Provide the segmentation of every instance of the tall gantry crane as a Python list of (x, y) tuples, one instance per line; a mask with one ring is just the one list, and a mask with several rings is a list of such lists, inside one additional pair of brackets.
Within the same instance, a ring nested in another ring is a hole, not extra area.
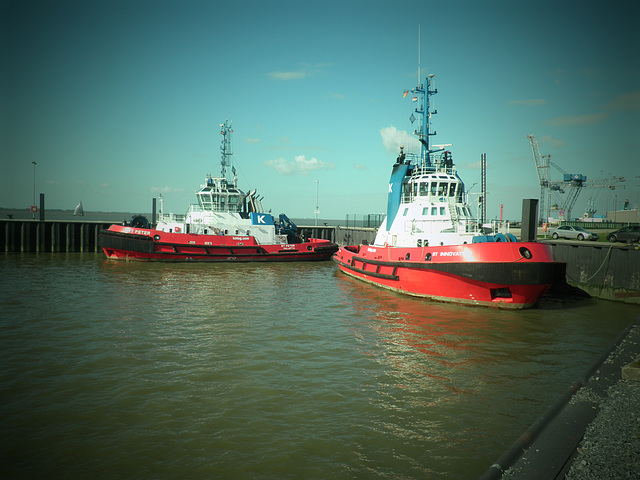
[(550, 183), (550, 170), (549, 166), (550, 162), (550, 155), (543, 156), (540, 154), (537, 142), (533, 135), (527, 135), (530, 141), (540, 186), (540, 196), (539, 219), (540, 223), (545, 222), (549, 216), (551, 196)]
[[(625, 177), (619, 176), (610, 178), (587, 181), (587, 176), (582, 174), (572, 174), (565, 171), (549, 159), (551, 155), (541, 155), (534, 135), (527, 135), (530, 141), (539, 181), (541, 187), (539, 217), (540, 222), (546, 222), (549, 217), (552, 206), (552, 196), (556, 197), (556, 205), (559, 209), (564, 211), (564, 218), (571, 219), (571, 212), (582, 189), (586, 187), (605, 187), (613, 190), (626, 187), (620, 184), (625, 181)], [(551, 181), (550, 166), (553, 166), (563, 174), (562, 180)], [(568, 191), (568, 195), (564, 199), (561, 195)]]

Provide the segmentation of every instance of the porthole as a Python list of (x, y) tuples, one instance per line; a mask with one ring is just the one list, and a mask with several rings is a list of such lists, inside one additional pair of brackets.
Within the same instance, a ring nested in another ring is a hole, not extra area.
[(532, 257), (532, 253), (528, 248), (524, 247), (520, 247), (519, 250), (521, 256), (526, 259), (531, 259)]
[(425, 261), (431, 261), (432, 255), (431, 253), (427, 253), (425, 257)]

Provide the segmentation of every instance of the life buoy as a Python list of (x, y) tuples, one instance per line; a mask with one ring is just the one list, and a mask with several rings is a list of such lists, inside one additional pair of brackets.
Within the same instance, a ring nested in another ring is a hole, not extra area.
[(34, 205), (30, 207), (30, 210), (32, 213), (36, 213), (38, 210), (37, 206)]
[(388, 243), (386, 241), (384, 244), (384, 247), (388, 247)]
[(178, 233), (180, 232), (180, 227), (175, 227), (175, 232)]

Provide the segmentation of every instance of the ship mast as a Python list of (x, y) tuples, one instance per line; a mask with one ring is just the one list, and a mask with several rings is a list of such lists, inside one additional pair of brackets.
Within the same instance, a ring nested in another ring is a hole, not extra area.
[(442, 150), (442, 148), (430, 149), (430, 141), (429, 137), (437, 134), (437, 132), (431, 132), (430, 127), (431, 116), (437, 114), (437, 110), (431, 111), (431, 96), (439, 93), (433, 85), (434, 74), (429, 74), (426, 79), (426, 85), (420, 84), (411, 90), (412, 97), (412, 101), (417, 101), (418, 105), (415, 109), (415, 113), (419, 115), (419, 123), (418, 127), (414, 132), (421, 144), (420, 167), (434, 168), (434, 163), (431, 158), (432, 154)]
[(234, 181), (233, 182), (235, 186), (236, 182), (236, 171), (234, 166), (232, 166), (232, 158), (233, 153), (231, 147), (231, 133), (233, 133), (232, 126), (232, 122), (226, 119), (224, 124), (220, 124), (221, 129), (221, 133), (223, 137), (222, 143), (220, 148), (221, 152), (221, 177), (228, 181), (227, 176), (227, 168), (231, 166)]
[[(430, 128), (430, 124), (431, 116), (437, 114), (437, 110), (431, 111), (431, 96), (439, 93), (433, 85), (434, 74), (429, 74), (426, 79), (426, 89), (424, 84), (420, 83), (421, 71), (421, 32), (419, 24), (418, 29), (418, 85), (411, 90), (412, 98), (412, 102), (418, 102), (414, 112), (418, 114), (419, 123), (418, 127), (414, 132), (421, 144), (420, 165), (422, 169), (426, 168), (431, 169), (436, 167), (432, 161), (432, 154), (443, 150), (443, 148), (431, 149), (429, 137), (438, 133), (434, 131), (432, 134)], [(410, 119), (413, 124), (415, 117), (412, 113)], [(409, 93), (405, 91), (405, 96)]]

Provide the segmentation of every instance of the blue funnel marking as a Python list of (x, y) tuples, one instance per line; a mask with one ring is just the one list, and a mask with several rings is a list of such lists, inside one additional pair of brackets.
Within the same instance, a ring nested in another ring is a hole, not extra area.
[(389, 186), (386, 229), (389, 230), (393, 222), (398, 211), (402, 196), (402, 185), (405, 177), (410, 166), (409, 164), (397, 164), (393, 166)]

